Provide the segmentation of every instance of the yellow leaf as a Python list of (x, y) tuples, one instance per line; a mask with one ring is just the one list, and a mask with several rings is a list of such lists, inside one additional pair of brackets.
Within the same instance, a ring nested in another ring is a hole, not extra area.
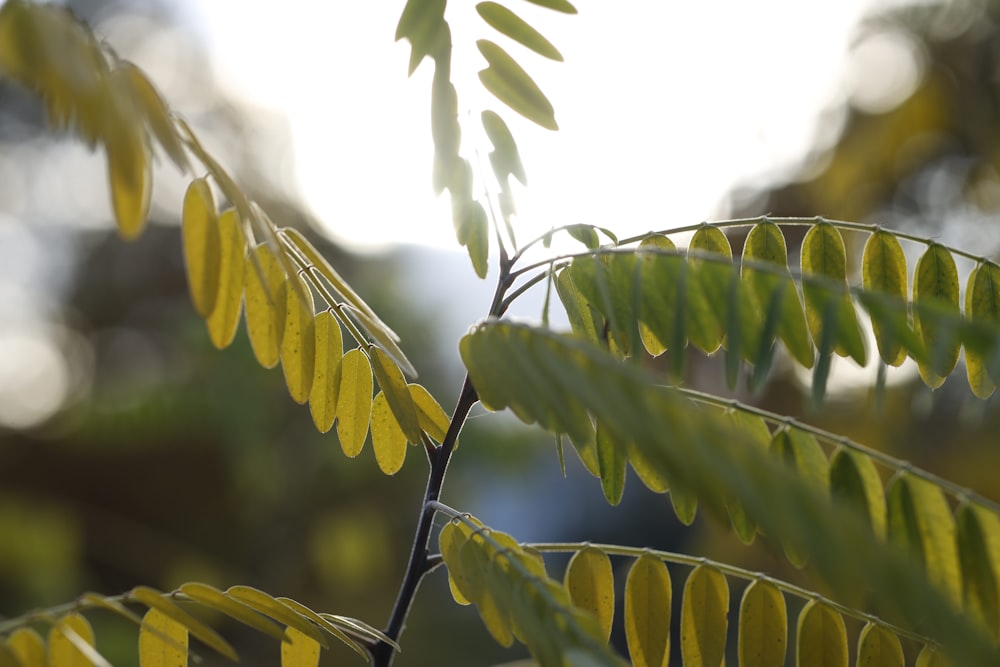
[(784, 597), (774, 585), (764, 580), (754, 580), (745, 590), (740, 607), (738, 639), (738, 658), (740, 667), (769, 667), (785, 664), (787, 640), (787, 615)]
[(645, 554), (634, 563), (627, 577), (625, 591), (625, 626), (628, 649), (634, 667), (666, 667), (669, 657), (672, 589), (669, 574), (663, 562), (651, 555)]
[(918, 655), (915, 667), (951, 667), (951, 663), (947, 659), (941, 652), (931, 645), (926, 645)]
[(23, 667), (21, 661), (11, 648), (5, 643), (0, 642), (0, 667)]
[(798, 622), (796, 664), (803, 667), (848, 667), (848, 649), (846, 632), (843, 620), (840, 614), (828, 606), (816, 600), (811, 600), (805, 606), (800, 614)]
[(195, 601), (212, 609), (219, 611), (248, 626), (279, 640), (286, 640), (284, 629), (273, 621), (265, 617), (250, 607), (236, 599), (227, 596), (221, 591), (209, 585), (197, 582), (185, 583), (178, 588), (180, 592)]
[[(862, 263), (862, 284), (865, 289), (879, 291), (905, 302), (907, 291), (906, 259), (901, 246), (896, 236), (884, 230), (878, 230), (870, 236), (864, 247)], [(872, 325), (880, 355), (885, 363), (892, 366), (899, 366), (906, 357), (906, 351), (899, 340), (895, 340), (885, 331), (877, 318), (872, 318)]]
[(688, 667), (721, 667), (724, 658), (728, 625), (727, 616), (729, 604), (729, 589), (725, 577), (718, 569), (708, 566), (698, 566), (689, 576), (683, 593), (681, 624), (681, 650), (684, 664)]
[(7, 640), (7, 644), (20, 662), (21, 667), (48, 667), (48, 663), (44, 641), (36, 631), (30, 628), (22, 627), (11, 634)]
[(372, 406), (373, 377), (369, 360), (360, 349), (354, 348), (345, 354), (341, 364), (341, 377), (337, 402), (337, 431), (343, 452), (349, 457), (356, 457), (362, 450), (368, 431)]
[[(409, 384), (408, 386), (411, 397), (416, 408), (421, 430), (438, 443), (442, 443), (446, 436), (451, 420), (426, 388), (418, 384)], [(456, 439), (455, 448), (459, 445)]]
[(135, 106), (143, 112), (147, 124), (169, 157), (180, 170), (187, 171), (189, 167), (188, 159), (181, 140), (172, 120), (170, 111), (158, 92), (142, 70), (130, 62), (122, 60), (117, 63), (116, 73), (131, 93)]
[(469, 536), (463, 532), (464, 524), (454, 520), (447, 523), (442, 529), (439, 536), (439, 548), (448, 570), (450, 589), (455, 602), (463, 606), (472, 604), (463, 591), (464, 585), (464, 579), (461, 572), (460, 549)]
[(101, 657), (94, 647), (94, 634), (89, 622), (82, 615), (73, 613), (61, 618), (52, 628), (49, 635), (49, 663), (55, 667), (90, 667), (94, 665), (108, 665), (107, 661)]
[(407, 437), (400, 428), (389, 407), (384, 390), (376, 395), (371, 407), (371, 425), (372, 443), (374, 450), (377, 464), (382, 472), (389, 475), (395, 474), (402, 467), (406, 454)]
[(255, 261), (246, 261), (245, 318), (248, 336), (255, 356), (259, 364), (265, 368), (272, 368), (280, 361), (281, 344), (287, 305), (287, 284), (285, 271), (271, 249), (267, 244), (260, 244), (253, 251)]
[(904, 667), (904, 656), (898, 637), (881, 626), (869, 623), (863, 629), (859, 637), (857, 667)]
[[(941, 244), (931, 243), (918, 260), (914, 274), (913, 294), (914, 314), (914, 329), (927, 350), (928, 359), (926, 363), (918, 361), (918, 369), (924, 382), (933, 389), (939, 387), (957, 364), (960, 347), (960, 338), (957, 334), (957, 322), (960, 315), (959, 296), (960, 291), (957, 270), (954, 259), (949, 251)], [(955, 324), (949, 324), (948, 319), (953, 320)]]
[(183, 610), (158, 591), (149, 587), (139, 586), (130, 591), (127, 596), (130, 600), (141, 603), (164, 614), (188, 629), (191, 634), (222, 655), (233, 661), (238, 661), (238, 656), (233, 648), (217, 633), (206, 625)]
[(141, 235), (148, 218), (152, 178), (151, 160), (143, 133), (137, 128), (125, 126), (117, 129), (117, 134), (107, 137), (105, 145), (108, 163), (108, 172), (113, 207), (119, 233), (124, 240), (134, 240)]
[(219, 279), (216, 299), (211, 313), (206, 320), (211, 341), (216, 348), (222, 349), (228, 346), (234, 338), (237, 330), (241, 308), (244, 284), (244, 268), (246, 244), (240, 219), (236, 209), (228, 209), (221, 214), (218, 221), (220, 243), (219, 260)]
[(498, 591), (491, 583), (491, 570), (497, 566), (491, 558), (495, 552), (479, 535), (475, 534), (460, 549), (460, 558), (462, 570), (468, 574), (468, 581), (471, 585), (468, 598), (474, 602), (484, 624), (491, 635), (500, 645), (506, 648), (512, 645), (514, 639), (509, 615), (505, 611), (499, 601)]
[(343, 345), (342, 334), (339, 323), (329, 310), (317, 314), (315, 318), (315, 356), (314, 371), (309, 398), (310, 413), (317, 428), (321, 433), (326, 433), (331, 429), (335, 420), (340, 378), (341, 361), (343, 357)]
[(138, 640), (140, 667), (175, 667), (188, 665), (188, 631), (185, 626), (156, 609), (150, 609), (143, 617)]
[(385, 397), (391, 413), (405, 437), (410, 443), (419, 444), (421, 440), (421, 430), (417, 412), (405, 379), (402, 372), (385, 351), (371, 344), (368, 348), (374, 374)]
[(282, 643), (281, 650), (281, 667), (315, 667), (319, 664), (320, 652), (320, 644), (313, 638), (301, 632), (294, 627), (290, 627), (287, 631), (290, 641)]
[(206, 177), (194, 179), (188, 187), (184, 197), (181, 229), (185, 264), (191, 297), (196, 311), (201, 317), (206, 318), (212, 313), (219, 290), (220, 266), (220, 248), (219, 225), (213, 193)]
[(286, 292), (286, 305), (281, 350), (282, 369), (290, 395), (295, 402), (302, 404), (308, 400), (314, 376), (314, 368), (316, 353), (316, 341), (314, 327), (314, 305), (311, 291), (298, 275), (295, 276), (299, 290), (290, 281)]
[(564, 584), (574, 605), (594, 614), (601, 628), (601, 635), (605, 641), (609, 640), (613, 621), (615, 601), (613, 572), (610, 560), (604, 552), (592, 546), (588, 546), (574, 554), (566, 570)]
[[(292, 599), (282, 597), (274, 599), (336, 637), (365, 659), (370, 657), (363, 647), (354, 639), (350, 637), (339, 627), (331, 619), (338, 621), (343, 625), (368, 636), (375, 636), (371, 633), (367, 632), (368, 628), (359, 628), (357, 623), (342, 617), (335, 617), (329, 614), (321, 615), (304, 605)], [(375, 638), (387, 641), (399, 650), (397, 645), (380, 633)], [(329, 620), (323, 616), (330, 616)]]
[[(225, 591), (226, 596), (236, 600), (298, 632), (304, 634), (325, 648), (329, 647), (327, 641), (314, 624), (298, 612), (265, 592), (248, 586), (234, 586)], [(294, 640), (290, 634), (289, 639)]]
[[(969, 276), (965, 297), (965, 316), (972, 321), (993, 324), (1000, 322), (1000, 267), (991, 262), (985, 262), (975, 267)], [(991, 396), (996, 389), (995, 378), (998, 370), (989, 366), (997, 361), (966, 345), (965, 352), (965, 362), (969, 384), (972, 391), (978, 398), (985, 399)]]

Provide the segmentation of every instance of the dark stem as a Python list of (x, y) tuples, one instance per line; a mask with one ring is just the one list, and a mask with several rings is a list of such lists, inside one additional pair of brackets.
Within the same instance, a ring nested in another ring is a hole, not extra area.
[[(478, 400), (477, 395), (467, 375), (455, 408), (448, 431), (440, 447), (428, 451), (430, 463), (430, 472), (409, 560), (403, 580), (385, 632), (390, 638), (397, 642), (402, 632), (405, 621), (422, 578), (428, 571), (439, 565), (438, 561), (430, 561), (428, 548), (435, 510), (429, 506), (429, 502), (438, 500), (452, 453), (459, 434), (471, 409)], [(379, 642), (372, 651), (372, 667), (389, 667), (394, 656), (394, 649), (388, 643)]]

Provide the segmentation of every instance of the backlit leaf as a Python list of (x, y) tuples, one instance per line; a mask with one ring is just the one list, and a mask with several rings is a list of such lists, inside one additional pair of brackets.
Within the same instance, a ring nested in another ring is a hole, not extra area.
[(189, 164), (183, 144), (171, 117), (171, 112), (156, 89), (142, 70), (130, 62), (122, 60), (118, 62), (116, 72), (119, 76), (119, 80), (126, 84), (132, 92), (131, 96), (137, 107), (142, 110), (147, 125), (176, 166), (182, 171), (188, 171)]
[(370, 363), (366, 355), (356, 348), (345, 353), (341, 365), (341, 379), (338, 395), (336, 428), (343, 452), (349, 457), (356, 457), (362, 450), (368, 431), (372, 407), (373, 377)]
[(574, 605), (594, 614), (598, 620), (605, 642), (610, 638), (615, 606), (614, 581), (613, 572), (610, 560), (604, 552), (594, 547), (588, 546), (574, 554), (567, 567), (564, 579), (564, 584)]
[(497, 643), (506, 648), (513, 644), (514, 638), (509, 616), (505, 614), (495, 588), (490, 585), (494, 564), (489, 550), (479, 535), (472, 535), (460, 548), (461, 570), (466, 574), (469, 587), (469, 599), (474, 602), (484, 625)]
[(179, 591), (188, 597), (210, 608), (220, 612), (252, 628), (281, 641), (286, 641), (284, 628), (238, 600), (227, 596), (221, 591), (207, 584), (195, 582), (190, 582), (180, 586)]
[(862, 629), (858, 643), (858, 654), (857, 663), (858, 667), (904, 667), (904, 657), (901, 645), (897, 636), (880, 625), (869, 623)]
[(407, 441), (416, 444), (421, 443), (421, 429), (417, 412), (405, 379), (401, 371), (386, 352), (375, 346), (370, 346), (369, 353), (372, 369), (393, 416)]
[(143, 617), (138, 640), (140, 667), (176, 667), (188, 664), (188, 631), (186, 627), (156, 609), (150, 609)]
[(499, 46), (488, 40), (477, 40), (477, 47), (488, 63), (488, 68), (479, 72), (479, 77), (485, 88), (519, 114), (545, 128), (553, 131), (558, 130), (552, 105), (528, 74)]
[(964, 502), (956, 511), (955, 519), (957, 534), (957, 545), (962, 572), (963, 598), (965, 608), (981, 619), (986, 627), (996, 636), (1000, 633), (1000, 579), (998, 571), (1000, 564), (1000, 520), (995, 514)]
[(686, 331), (684, 326), (685, 288), (683, 284), (687, 274), (687, 264), (681, 256), (661, 254), (676, 251), (676, 245), (666, 236), (654, 235), (643, 240), (638, 246), (637, 255), (640, 265), (642, 289), (656, 292), (659, 298), (643, 298), (640, 326), (640, 337), (646, 350), (653, 356), (658, 356), (668, 349), (675, 349), (675, 356), (683, 358), (681, 350), (686, 344)]
[[(747, 441), (758, 447), (762, 451), (767, 449), (771, 440), (771, 433), (766, 423), (761, 417), (744, 412), (735, 410), (728, 413), (728, 417), (732, 420), (734, 427), (747, 436)], [(747, 514), (740, 501), (736, 498), (728, 498), (727, 503), (727, 510), (736, 535), (745, 544), (750, 544), (754, 541), (757, 530), (757, 525)]]
[[(956, 316), (960, 316), (958, 275), (954, 259), (949, 251), (940, 244), (932, 243), (920, 257), (915, 268), (913, 291), (913, 301), (915, 305), (927, 302)], [(929, 359), (925, 364), (918, 361), (918, 368), (925, 383), (932, 388), (939, 387), (954, 368), (958, 359), (961, 342), (955, 325), (931, 311), (920, 308), (914, 308), (914, 327), (918, 336), (925, 345)]]
[(132, 600), (143, 604), (162, 613), (186, 628), (189, 633), (222, 655), (235, 662), (239, 659), (234, 649), (217, 633), (199, 620), (189, 614), (167, 598), (160, 592), (146, 586), (138, 586), (128, 593), (128, 597)]
[(685, 525), (691, 525), (696, 517), (697, 509), (697, 497), (692, 493), (682, 488), (673, 488), (669, 490), (671, 504), (677, 517)]
[(184, 198), (181, 229), (185, 263), (190, 293), (195, 309), (203, 318), (207, 318), (213, 311), (219, 288), (221, 254), (218, 219), (213, 194), (206, 177), (194, 179), (188, 187)]
[(625, 482), (626, 465), (627, 461), (622, 447), (616, 447), (610, 439), (610, 435), (599, 424), (596, 431), (597, 456), (601, 482), (605, 497), (611, 505), (617, 505), (620, 501), (623, 493)]
[(670, 576), (664, 563), (650, 554), (645, 554), (637, 559), (630, 569), (626, 580), (624, 605), (626, 638), (630, 657), (634, 667), (665, 667), (669, 659), (671, 606), (672, 602), (672, 592)]
[(446, 0), (408, 0), (399, 19), (395, 35), (395, 41), (405, 38), (411, 42), (411, 53), (408, 73), (412, 74), (424, 57), (437, 54), (443, 47), (451, 49), (444, 15)]
[(315, 361), (309, 399), (310, 412), (314, 423), (321, 433), (327, 433), (332, 427), (335, 419), (340, 381), (341, 361), (343, 357), (343, 342), (340, 324), (329, 310), (317, 314), (314, 321), (315, 339)]
[(371, 659), (369, 655), (356, 639), (347, 635), (343, 628), (347, 628), (355, 635), (372, 639), (385, 641), (399, 651), (398, 645), (379, 631), (373, 629), (355, 620), (328, 614), (318, 614), (308, 607), (290, 598), (281, 597), (275, 599), (296, 613), (337, 638), (366, 660)]
[(112, 203), (119, 234), (126, 240), (133, 240), (140, 236), (148, 219), (152, 181), (152, 165), (148, 147), (142, 132), (137, 128), (125, 125), (116, 129), (114, 134), (106, 139), (105, 145), (107, 153), (109, 183), (111, 188)]
[(727, 297), (732, 275), (731, 259), (732, 251), (728, 239), (719, 228), (707, 224), (696, 231), (688, 246), (689, 252), (718, 254), (721, 261), (705, 259), (693, 256), (690, 261), (691, 275), (687, 282), (689, 290), (687, 302), (690, 308), (688, 335), (692, 343), (707, 354), (715, 352), (721, 346), (725, 331), (725, 308), (721, 305), (729, 302)]
[[(895, 235), (883, 230), (877, 230), (868, 239), (864, 248), (862, 262), (862, 284), (864, 289), (880, 291), (905, 303), (907, 295), (907, 277), (906, 260), (901, 246)], [(887, 365), (899, 366), (906, 357), (906, 352), (899, 339), (883, 326), (879, 318), (872, 318), (872, 324), (880, 356)]]
[(784, 597), (774, 585), (764, 580), (755, 580), (748, 585), (743, 594), (739, 613), (738, 648), (738, 658), (740, 667), (771, 667), (784, 665), (787, 645), (787, 615)]
[[(991, 262), (984, 262), (977, 266), (969, 276), (965, 297), (965, 307), (966, 317), (973, 321), (994, 324), (1000, 322), (1000, 267)], [(995, 379), (998, 375), (998, 359), (985, 357), (982, 353), (967, 346), (965, 350), (965, 362), (970, 388), (977, 397), (985, 399), (992, 395), (996, 388)]]
[(450, 521), (442, 528), (439, 537), (439, 548), (447, 565), (450, 589), (455, 602), (464, 606), (472, 603), (463, 592), (464, 582), (461, 572), (460, 549), (469, 536), (463, 533), (464, 524), (454, 521)]
[(20, 662), (21, 667), (48, 667), (45, 643), (41, 636), (33, 628), (23, 627), (13, 632), (7, 639), (6, 643)]
[(564, 13), (569, 14), (576, 14), (577, 12), (576, 8), (567, 0), (527, 0), (528, 2)]
[(321, 645), (312, 637), (293, 627), (289, 627), (286, 632), (290, 641), (281, 643), (281, 667), (317, 667), (319, 663)]
[[(316, 353), (315, 308), (311, 290), (297, 273), (289, 282), (286, 292), (284, 321), (280, 356), (283, 373), (290, 396), (296, 403), (303, 404), (309, 399), (315, 372)], [(296, 281), (298, 289), (291, 281)]]
[(561, 62), (563, 58), (559, 52), (545, 37), (515, 14), (505, 7), (494, 2), (481, 2), (476, 7), (479, 14), (488, 24), (501, 33), (520, 43), (540, 55)]
[(239, 215), (235, 209), (231, 208), (223, 212), (218, 220), (219, 240), (219, 277), (217, 293), (212, 311), (206, 320), (210, 338), (214, 346), (219, 349), (227, 347), (235, 337), (239, 322), (244, 287), (246, 243)]
[(593, 226), (584, 224), (569, 225), (566, 229), (567, 233), (573, 238), (586, 246), (588, 249), (595, 250), (600, 247), (600, 241), (597, 232)]
[(52, 628), (49, 634), (48, 645), (50, 665), (61, 667), (91, 667), (95, 665), (108, 665), (107, 661), (100, 656), (94, 648), (94, 634), (90, 624), (82, 615), (74, 613), (60, 618)]
[[(235, 586), (225, 590), (225, 595), (236, 600), (284, 625), (289, 626), (290, 631), (294, 631), (307, 636), (324, 647), (329, 647), (326, 639), (319, 631), (314, 623), (281, 601), (264, 592), (248, 586)], [(288, 638), (295, 642), (295, 636), (289, 632)]]
[(835, 499), (857, 508), (867, 520), (875, 535), (880, 537), (885, 535), (886, 516), (885, 499), (882, 483), (871, 459), (857, 454), (847, 449), (840, 449), (834, 453), (830, 461), (829, 475), (831, 496)]
[(286, 314), (286, 276), (283, 268), (271, 249), (267, 244), (260, 244), (253, 251), (256, 261), (246, 261), (245, 290), (245, 318), (248, 336), (255, 356), (259, 364), (265, 368), (273, 368), (280, 361), (281, 342)]
[[(443, 443), (450, 425), (450, 419), (428, 390), (419, 384), (409, 384), (408, 388), (418, 415), (420, 427), (426, 434), (439, 443)], [(455, 446), (457, 447), (457, 440)]]
[(482, 123), (487, 136), (494, 148), (490, 155), (490, 163), (498, 180), (503, 186), (508, 176), (514, 176), (522, 185), (526, 185), (526, 176), (519, 152), (513, 137), (507, 125), (499, 115), (490, 110), (484, 110), (481, 115)]
[[(829, 486), (829, 465), (822, 448), (811, 434), (801, 430), (785, 427), (775, 431), (770, 444), (771, 451), (816, 488), (822, 489), (825, 494)], [(786, 546), (785, 551), (788, 558), (796, 567), (804, 567), (806, 560), (792, 548)]]
[(701, 565), (695, 568), (688, 578), (683, 594), (681, 624), (681, 646), (683, 661), (687, 667), (721, 667), (724, 658), (728, 625), (729, 589), (725, 576), (714, 567)]
[(371, 424), (372, 444), (374, 449), (376, 461), (381, 471), (388, 475), (393, 475), (402, 467), (406, 454), (407, 437), (401, 429), (390, 408), (384, 391), (377, 393), (372, 404), (371, 417)]
[(848, 667), (848, 646), (845, 626), (840, 614), (828, 606), (816, 600), (811, 600), (805, 606), (799, 615), (797, 634), (796, 663), (797, 667)]

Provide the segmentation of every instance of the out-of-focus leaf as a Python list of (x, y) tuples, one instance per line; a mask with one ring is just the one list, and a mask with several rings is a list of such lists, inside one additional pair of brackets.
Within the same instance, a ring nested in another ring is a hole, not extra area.
[(210, 338), (214, 346), (219, 349), (227, 347), (235, 337), (239, 322), (244, 286), (245, 273), (244, 266), (246, 250), (246, 243), (239, 215), (235, 209), (231, 208), (223, 212), (218, 220), (219, 238), (219, 276), (217, 296), (211, 313), (206, 320)]
[(371, 407), (371, 430), (372, 440), (376, 461), (383, 474), (392, 475), (401, 470), (406, 454), (407, 437), (402, 431), (390, 408), (384, 390), (376, 395)]
[(234, 649), (217, 633), (199, 620), (189, 614), (159, 592), (149, 587), (139, 586), (130, 591), (127, 597), (133, 601), (141, 603), (152, 609), (158, 610), (187, 629), (189, 633), (197, 638), (220, 654), (233, 661), (238, 661), (238, 656)]
[(312, 382), (309, 397), (310, 412), (317, 429), (322, 433), (327, 433), (334, 424), (339, 390), (341, 361), (343, 357), (343, 343), (340, 325), (331, 312), (327, 310), (317, 314), (314, 321), (315, 339), (315, 359)]
[(488, 40), (477, 40), (477, 46), (490, 67), (479, 72), (479, 77), (485, 88), (519, 114), (545, 128), (554, 131), (558, 130), (552, 105), (544, 94), (526, 72), (499, 46)]
[(287, 281), (285, 271), (271, 249), (266, 243), (257, 246), (253, 251), (256, 261), (246, 261), (245, 290), (245, 320), (252, 349), (259, 364), (265, 368), (272, 368), (280, 361), (281, 343), (286, 315), (286, 299)]
[(16, 630), (7, 638), (6, 643), (20, 663), (21, 667), (48, 667), (45, 643), (41, 636), (33, 628), (23, 627)]
[(729, 588), (725, 577), (717, 568), (702, 565), (695, 568), (689, 576), (683, 592), (681, 626), (681, 646), (683, 662), (687, 667), (718, 667), (722, 664), (725, 651), (728, 626)]
[(830, 460), (829, 473), (829, 486), (832, 498), (856, 507), (868, 521), (875, 535), (881, 537), (885, 535), (886, 523), (885, 495), (880, 477), (871, 460), (846, 449), (837, 450)]
[(503, 185), (508, 176), (513, 176), (523, 185), (527, 185), (526, 176), (519, 152), (513, 137), (507, 125), (499, 115), (490, 110), (484, 110), (481, 115), (482, 123), (487, 136), (494, 148), (490, 155), (490, 161), (498, 181)]
[(528, 2), (564, 13), (569, 14), (576, 14), (577, 12), (576, 8), (567, 0), (527, 0)]
[(349, 457), (354, 458), (361, 452), (368, 432), (372, 405), (373, 377), (370, 363), (366, 355), (359, 349), (355, 348), (345, 353), (341, 365), (341, 379), (338, 395), (336, 428), (343, 452)]
[(996, 636), (1000, 635), (1000, 571), (1000, 519), (997, 515), (964, 502), (956, 511), (955, 519), (957, 535), (957, 545), (962, 572), (963, 598), (965, 608), (980, 618), (988, 629)]
[[(969, 276), (965, 297), (965, 316), (974, 322), (982, 322), (995, 325), (1000, 321), (1000, 267), (991, 262), (984, 262), (977, 266)], [(988, 358), (978, 351), (967, 346), (965, 350), (965, 362), (970, 388), (977, 397), (984, 399), (992, 395), (996, 388), (995, 379), (998, 374), (997, 357)]]
[(312, 636), (305, 634), (294, 627), (290, 627), (286, 630), (290, 640), (281, 644), (281, 667), (317, 667), (319, 663), (321, 646)]
[(590, 545), (574, 554), (567, 567), (564, 579), (564, 584), (574, 605), (594, 614), (601, 628), (603, 638), (606, 642), (610, 638), (615, 606), (614, 579), (610, 558), (602, 551)]
[[(450, 419), (426, 388), (418, 384), (408, 384), (411, 397), (416, 408), (421, 430), (438, 443), (443, 443), (450, 425)], [(456, 439), (455, 448), (459, 444)]]
[(915, 667), (953, 667), (947, 659), (936, 647), (926, 644), (919, 654), (916, 661)]
[(629, 654), (634, 667), (663, 667), (668, 661), (670, 650), (670, 623), (672, 599), (671, 580), (666, 567), (662, 561), (649, 554), (645, 554), (636, 560), (629, 571), (625, 586), (625, 603), (624, 607), (626, 636)]
[(150, 609), (143, 617), (138, 640), (140, 667), (175, 667), (188, 664), (189, 635), (186, 627), (157, 609)]
[(117, 62), (116, 73), (132, 92), (132, 97), (137, 107), (142, 110), (147, 125), (154, 134), (168, 156), (181, 171), (186, 171), (190, 168), (187, 155), (180, 136), (171, 117), (171, 112), (156, 89), (142, 70), (130, 62), (123, 60)]
[(194, 179), (188, 187), (184, 198), (181, 229), (185, 263), (190, 293), (195, 309), (203, 318), (207, 318), (213, 311), (218, 293), (221, 260), (220, 249), (219, 226), (213, 194), (206, 177)]
[(152, 181), (152, 165), (148, 147), (142, 132), (137, 128), (125, 125), (116, 130), (105, 142), (108, 165), (108, 174), (111, 191), (112, 203), (119, 233), (126, 240), (133, 240), (140, 236), (148, 219)]
[(858, 649), (857, 666), (862, 667), (904, 667), (904, 657), (901, 644), (897, 636), (880, 625), (869, 623), (862, 629), (858, 642)]
[(738, 630), (738, 658), (740, 667), (771, 667), (784, 665), (787, 645), (787, 615), (784, 597), (774, 585), (765, 580), (755, 580), (748, 585), (743, 594), (739, 613)]
[(610, 441), (610, 435), (598, 424), (596, 431), (596, 441), (598, 464), (603, 491), (606, 498), (611, 505), (616, 505), (620, 502), (624, 489), (626, 474), (626, 458), (623, 453), (625, 448), (617, 447)]
[(372, 345), (368, 350), (373, 372), (384, 395), (391, 413), (407, 441), (416, 444), (421, 442), (421, 427), (415, 406), (403, 374), (386, 352)]
[[(877, 290), (897, 299), (902, 302), (906, 302), (907, 288), (907, 272), (905, 255), (896, 236), (884, 230), (878, 230), (868, 238), (864, 248), (862, 262), (862, 286), (868, 290)], [(900, 340), (884, 327), (878, 318), (872, 318), (872, 324), (879, 352), (884, 362), (892, 366), (899, 366), (906, 357), (906, 351), (903, 347)]]
[[(807, 480), (825, 493), (829, 486), (829, 465), (822, 448), (811, 434), (798, 429), (785, 427), (777, 430), (771, 439), (770, 448), (773, 453), (784, 461)], [(805, 558), (792, 548), (786, 547), (785, 551), (788, 558), (796, 567), (803, 567), (806, 562)]]
[(110, 663), (97, 652), (93, 630), (89, 622), (81, 614), (73, 613), (60, 618), (51, 629), (48, 642), (49, 664), (58, 667), (110, 667)]
[[(309, 398), (313, 380), (316, 356), (315, 308), (311, 290), (297, 273), (290, 281), (286, 292), (286, 304), (280, 354), (283, 373), (290, 396), (296, 403), (304, 404)], [(298, 283), (298, 289), (291, 283), (292, 279)]]
[(409, 62), (409, 75), (413, 73), (425, 56), (433, 56), (443, 48), (450, 47), (450, 38), (447, 34), (447, 24), (443, 18), (447, 0), (408, 0), (399, 19), (395, 35), (395, 41), (405, 38), (411, 42), (411, 54)]
[(816, 667), (848, 667), (848, 646), (845, 626), (840, 614), (828, 606), (816, 600), (810, 600), (801, 611), (798, 622), (796, 656), (798, 665)]
[(913, 304), (928, 302), (955, 316), (953, 323), (931, 311), (919, 308), (914, 309), (914, 329), (928, 351), (928, 363), (921, 363), (918, 359), (918, 368), (924, 382), (933, 389), (940, 386), (955, 367), (958, 359), (961, 343), (957, 328), (960, 315), (959, 283), (956, 265), (951, 253), (942, 245), (932, 242), (918, 260), (914, 273)]
[(495, 2), (480, 2), (476, 7), (479, 14), (488, 24), (501, 33), (520, 43), (540, 55), (558, 61), (562, 61), (563, 57), (555, 46), (531, 26), (507, 8)]
[(227, 596), (221, 591), (207, 584), (196, 582), (190, 582), (180, 586), (179, 591), (188, 597), (203, 605), (220, 612), (256, 630), (281, 641), (287, 641), (284, 628), (238, 600)]

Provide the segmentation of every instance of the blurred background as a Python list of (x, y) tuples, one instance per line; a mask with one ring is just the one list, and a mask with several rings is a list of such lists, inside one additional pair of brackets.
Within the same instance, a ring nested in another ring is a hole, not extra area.
[[(214, 351), (186, 293), (177, 224), (185, 181), (168, 166), (157, 170), (151, 226), (139, 241), (126, 245), (112, 232), (103, 160), (74, 139), (48, 131), (37, 99), (0, 80), (0, 618), (71, 600), (85, 590), (114, 594), (141, 583), (168, 589), (189, 580), (248, 585), (381, 626), (388, 617), (406, 559), (427, 469), (418, 449), (393, 479), (379, 474), (369, 446), (356, 461), (344, 459), (335, 436), (316, 433), (307, 410), (288, 399), (281, 373), (257, 367), (242, 331), (227, 351)], [(520, 194), (519, 238), (529, 239), (555, 225), (586, 221), (629, 234), (729, 217), (815, 214), (906, 230), (996, 258), (1000, 240), (1000, 3), (977, 0), (946, 2), (844, 2), (823, 8), (776, 0), (757, 3), (579, 3), (578, 18), (524, 12), (567, 56), (557, 68), (523, 59), (555, 104), (562, 131), (554, 136), (508, 118), (521, 145), (531, 186)], [(322, 10), (324, 3), (290, 2), (280, 18), (266, 2), (81, 0), (66, 3), (124, 56), (138, 63), (277, 224), (303, 228), (398, 333), (423, 382), (450, 413), (461, 383), (457, 338), (487, 310), (492, 283), (477, 281), (453, 242), (447, 203), (432, 197), (427, 71), (405, 79), (408, 46), (391, 42), (402, 2)], [(741, 545), (711, 516), (680, 527), (666, 497), (651, 495), (632, 477), (620, 507), (608, 508), (598, 485), (569, 452), (564, 480), (551, 437), (479, 410), (468, 423), (442, 499), (523, 540), (613, 542), (693, 552), (801, 581), (780, 554)], [(805, 379), (782, 363), (759, 395), (736, 389), (739, 398), (815, 423), (926, 467), (997, 500), (997, 399), (971, 399), (961, 369), (932, 395), (908, 366), (892, 374), (878, 411), (871, 406), (873, 371), (846, 364), (823, 411), (809, 411)], [(396, 665), (491, 665), (523, 655), (496, 647), (472, 610), (451, 604), (443, 571), (424, 581)], [(133, 628), (95, 613), (99, 647), (116, 666), (136, 663)], [(456, 15), (456, 81), (476, 76), (477, 56), (460, 52), (487, 30)], [(278, 664), (274, 642), (228, 627), (247, 664)], [(719, 359), (691, 358), (688, 381), (697, 388), (727, 393)], [(528, 293), (515, 314), (538, 318), (542, 296)], [(335, 646), (323, 664), (360, 664), (350, 651)], [(549, 571), (559, 576), (564, 562), (553, 558)]]

